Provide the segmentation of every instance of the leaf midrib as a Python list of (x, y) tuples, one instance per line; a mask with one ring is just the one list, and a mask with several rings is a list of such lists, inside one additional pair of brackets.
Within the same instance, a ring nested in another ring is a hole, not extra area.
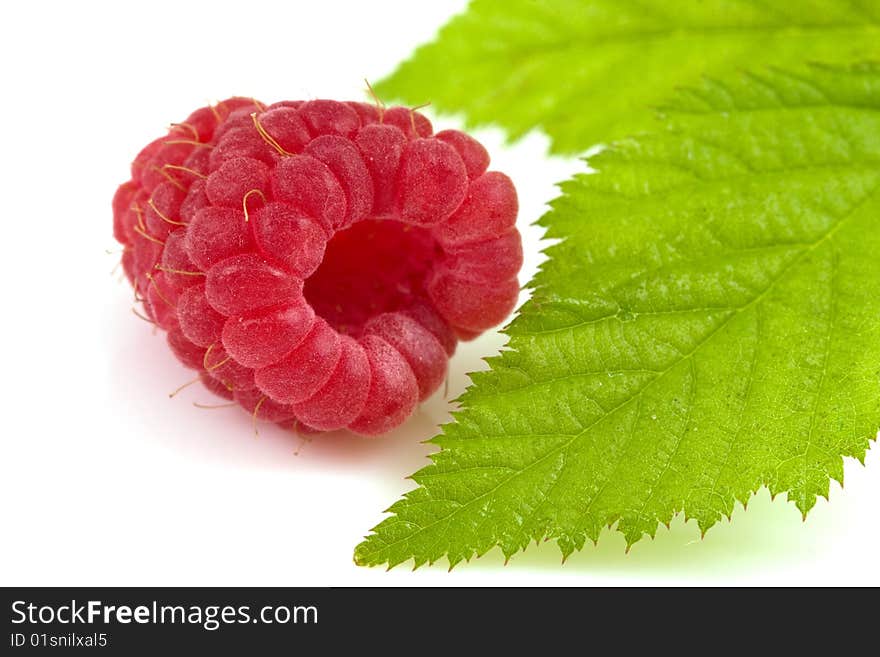
[(591, 423), (581, 431), (562, 443), (553, 447), (545, 454), (509, 477), (503, 480), (484, 493), (461, 505), (446, 515), (420, 527), (417, 531), (389, 543), (383, 543), (382, 547), (367, 554), (366, 558), (390, 549), (413, 538), (450, 519), (488, 497), (507, 484), (517, 479), (543, 462), (551, 456), (568, 450), (572, 444), (600, 423), (626, 407), (635, 400), (641, 398), (643, 393), (663, 378), (676, 367), (693, 356), (737, 316), (760, 303), (776, 286), (794, 266), (835, 236), (865, 204), (872, 200), (880, 186), (879, 182), (857, 203), (827, 231), (783, 268), (768, 286), (753, 299), (733, 312), (694, 345), (692, 349), (638, 389), (629, 397)]

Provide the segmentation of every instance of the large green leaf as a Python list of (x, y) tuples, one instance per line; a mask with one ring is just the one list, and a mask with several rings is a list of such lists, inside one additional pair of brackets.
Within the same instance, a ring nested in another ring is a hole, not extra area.
[(843, 480), (843, 455), (863, 459), (880, 419), (880, 68), (834, 69), (816, 67), (798, 74), (773, 72), (683, 92), (666, 111), (661, 132), (617, 145), (590, 161), (599, 173), (575, 177), (542, 221), (550, 237), (563, 238), (536, 279), (534, 297), (508, 329), (511, 350), (491, 360), (491, 371), (473, 375), (474, 385), (461, 397), (462, 409), (434, 442), (443, 449), (413, 478), (420, 486), (391, 507), (391, 513), (355, 551), (358, 564), (430, 563), (446, 555), (452, 565), (499, 545), (507, 556), (542, 538), (555, 538), (566, 556), (614, 522), (631, 545), (682, 511), (705, 531), (765, 484), (773, 494), (785, 492), (804, 514), (829, 490), (829, 479)]
[(844, 63), (880, 57), (880, 0), (707, 0), (699, 2), (659, 0), (474, 0), (469, 10), (444, 26), (436, 41), (418, 49), (412, 58), (376, 87), (380, 95), (416, 104), (429, 101), (440, 111), (463, 111), (470, 124), (496, 123), (506, 127), (513, 138), (537, 126), (552, 137), (554, 151), (579, 152), (594, 144), (629, 135), (649, 127), (650, 107), (666, 99), (674, 86), (698, 84), (702, 75), (723, 76), (764, 64), (801, 65), (805, 60)]

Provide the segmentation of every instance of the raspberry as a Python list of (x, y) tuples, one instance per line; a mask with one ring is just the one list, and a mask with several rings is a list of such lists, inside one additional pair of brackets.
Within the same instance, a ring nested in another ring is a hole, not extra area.
[(316, 393), (329, 379), (341, 356), (342, 350), (341, 335), (323, 319), (317, 317), (315, 322), (300, 344), (282, 359), (255, 372), (255, 381), (260, 389), (272, 398), (285, 403), (294, 403), (306, 400)]
[(180, 328), (185, 337), (195, 344), (206, 348), (219, 342), (226, 318), (211, 307), (206, 297), (204, 284), (187, 288), (179, 297), (177, 311)]
[(244, 196), (255, 189), (265, 197), (268, 187), (269, 167), (259, 160), (247, 157), (235, 157), (224, 161), (215, 171), (208, 176), (206, 183), (205, 192), (209, 202), (214, 205), (231, 207), (237, 209), (243, 207)]
[(400, 353), (411, 367), (419, 388), (420, 399), (424, 399), (437, 389), (445, 376), (447, 355), (443, 347), (430, 331), (412, 318), (401, 313), (384, 313), (371, 319), (365, 326), (364, 334), (378, 336)]
[(272, 202), (265, 205), (254, 213), (252, 227), (253, 235), (259, 249), (267, 258), (297, 277), (305, 280), (316, 270), (323, 260), (327, 239), (323, 229), (315, 220), (305, 215), (286, 204)]
[(406, 223), (425, 226), (441, 223), (459, 206), (464, 198), (468, 188), (466, 168), (460, 157), (452, 146), (440, 140), (419, 138), (409, 142), (404, 150), (397, 180), (397, 209), (401, 220)]
[(328, 238), (332, 236), (336, 227), (342, 226), (346, 211), (346, 198), (341, 184), (326, 165), (318, 160), (307, 155), (292, 155), (280, 161), (273, 171), (271, 179), (271, 189), (274, 199), (284, 203), (290, 207), (316, 219), (327, 233)]
[(258, 315), (230, 317), (226, 320), (221, 335), (222, 343), (233, 358), (239, 363), (247, 367), (256, 369), (276, 363), (298, 346), (311, 328), (315, 319), (314, 311), (301, 296), (291, 303)]
[(234, 316), (293, 301), (302, 296), (302, 281), (271, 265), (260, 256), (254, 253), (247, 253), (225, 259), (214, 265), (208, 270), (206, 277), (205, 294), (210, 305), (224, 316)]
[(294, 405), (294, 410), (299, 420), (311, 427), (321, 430), (331, 430), (344, 428), (359, 416), (365, 404), (370, 385), (371, 376), (369, 360), (363, 347), (355, 340), (348, 336), (341, 336), (341, 353), (335, 368), (325, 384), (307, 399)]
[(149, 320), (166, 330), (170, 349), (215, 394), (234, 401), (258, 419), (296, 427), (302, 434), (344, 429), (366, 435), (381, 434), (402, 423), (442, 382), (458, 340), (468, 340), (504, 320), (516, 303), (523, 246), (516, 228), (517, 198), (512, 182), (503, 173), (488, 171), (489, 155), (480, 143), (464, 133), (450, 129), (434, 134), (429, 120), (413, 109), (328, 100), (284, 101), (266, 107), (253, 99), (230, 98), (212, 107), (201, 107), (142, 149), (133, 162), (130, 180), (119, 187), (112, 201), (114, 237), (124, 245), (122, 265)]
[(215, 263), (228, 257), (249, 252), (253, 248), (250, 228), (245, 220), (245, 215), (241, 209), (209, 206), (197, 211), (188, 225), (184, 240), (184, 247), (192, 262), (203, 272), (209, 270)]
[(381, 434), (402, 423), (412, 412), (418, 401), (418, 385), (412, 370), (402, 355), (384, 340), (373, 335), (367, 335), (360, 339), (368, 358), (371, 374), (370, 385), (363, 409), (360, 414), (349, 426), (355, 432), (370, 435)]

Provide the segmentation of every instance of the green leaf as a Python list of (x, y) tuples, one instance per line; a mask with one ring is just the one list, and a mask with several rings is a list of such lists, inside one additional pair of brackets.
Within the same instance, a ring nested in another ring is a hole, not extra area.
[(684, 92), (666, 109), (662, 131), (617, 145), (590, 161), (599, 173), (581, 175), (562, 185), (563, 194), (541, 222), (559, 242), (535, 282), (534, 297), (508, 329), (511, 349), (491, 360), (491, 370), (473, 375), (474, 385), (460, 398), (463, 408), (433, 441), (443, 449), (413, 478), (420, 486), (391, 507), (391, 513), (356, 550), (356, 561), (364, 565), (433, 562), (446, 555), (451, 565), (499, 546), (508, 557), (535, 540), (555, 538), (565, 556), (597, 537), (604, 527), (615, 523), (630, 545), (682, 511), (705, 531), (766, 484), (774, 495), (784, 491), (804, 514), (843, 477), (843, 455), (863, 459), (880, 419), (880, 67), (836, 69), (814, 67), (799, 74), (771, 72)]
[(446, 24), (435, 42), (421, 47), (392, 76), (376, 85), (379, 96), (404, 99), (412, 105), (429, 101), (440, 111), (463, 111), (471, 125), (494, 123), (504, 126), (513, 139), (538, 126), (552, 138), (555, 152), (582, 152), (588, 147), (650, 128), (650, 108), (666, 99), (675, 86), (698, 84), (702, 75), (721, 77), (767, 65), (801, 66), (805, 60), (842, 63), (880, 58), (880, 1), (876, 0), (708, 0), (701, 2), (670, 2), (666, 0), (556, 0), (552, 2), (528, 0), (474, 0), (468, 11)]

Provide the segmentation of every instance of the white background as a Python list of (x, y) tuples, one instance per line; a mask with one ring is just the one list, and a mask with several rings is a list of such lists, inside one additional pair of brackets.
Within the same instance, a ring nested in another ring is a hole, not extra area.
[[(610, 533), (562, 566), (554, 544), (531, 547), (505, 567), (497, 550), (448, 574), (442, 565), (417, 571), (356, 568), (352, 549), (411, 483), (403, 478), (425, 464), (429, 448), (420, 442), (434, 435), (450, 407), (440, 393), (427, 402), (413, 419), (392, 434), (372, 441), (334, 434), (306, 443), (267, 424), (255, 439), (248, 416), (236, 409), (199, 410), (191, 402), (211, 402), (211, 396), (196, 385), (170, 400), (167, 393), (192, 376), (169, 353), (164, 340), (131, 313), (132, 290), (110, 273), (119, 256), (111, 236), (110, 200), (116, 185), (127, 178), (127, 164), (142, 145), (207, 101), (238, 93), (268, 101), (321, 97), (362, 99), (364, 78), (378, 80), (463, 6), (465, 2), (215, 2), (205, 3), (7, 2), (0, 9), (2, 237), (2, 320), (3, 452), (0, 461), (0, 585), (211, 585), (852, 584), (880, 584), (880, 455), (869, 454), (866, 467), (847, 462), (845, 492), (832, 483), (831, 505), (821, 500), (804, 524), (793, 505), (763, 493), (700, 541), (697, 527), (678, 520), (625, 555), (621, 536)], [(477, 132), (493, 154), (494, 166), (511, 174), (520, 191), (527, 258), (524, 278), (536, 271), (540, 231), (529, 227), (556, 193), (553, 185), (583, 166), (576, 160), (545, 157), (547, 140), (537, 133), (509, 147), (497, 130)], [(496, 332), (461, 347), (451, 365), (450, 398), (467, 386), (466, 372), (484, 367), (481, 358), (496, 352), (504, 341)], [(449, 118), (436, 125), (459, 126)]]

